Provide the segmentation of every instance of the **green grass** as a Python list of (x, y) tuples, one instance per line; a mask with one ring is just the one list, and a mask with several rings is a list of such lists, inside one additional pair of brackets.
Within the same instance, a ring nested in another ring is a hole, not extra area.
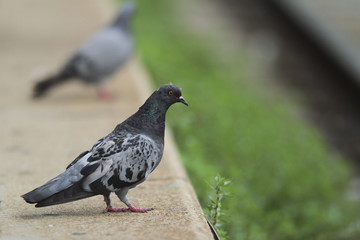
[(183, 88), (183, 95), (190, 105), (187, 109), (176, 105), (167, 113), (167, 125), (171, 127), (178, 145), (184, 163), (202, 206), (207, 206), (210, 188), (207, 183), (219, 173), (232, 181), (230, 189), (233, 197), (224, 201), (222, 206), (228, 210), (225, 228), (231, 239), (355, 239), (360, 236), (358, 231), (350, 231), (348, 227), (355, 221), (357, 211), (345, 198), (350, 169), (343, 158), (332, 153), (317, 131), (293, 114), (294, 103), (286, 99), (269, 97), (264, 87), (250, 82), (248, 69), (252, 69), (246, 62), (247, 55), (237, 54), (227, 61), (220, 61), (214, 55), (212, 46), (201, 36), (193, 36), (179, 23), (174, 6), (178, 2), (167, 0), (138, 1), (138, 10), (134, 24), (138, 51), (156, 86), (171, 82)]

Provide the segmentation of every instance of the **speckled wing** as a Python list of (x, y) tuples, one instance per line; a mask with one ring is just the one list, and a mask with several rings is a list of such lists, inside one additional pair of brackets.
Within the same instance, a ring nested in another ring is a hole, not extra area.
[(79, 75), (87, 81), (91, 82), (95, 81), (103, 80), (112, 74), (130, 58), (134, 47), (132, 36), (119, 28), (113, 27), (108, 27), (101, 30), (82, 45), (73, 59), (75, 59), (74, 64)]
[(85, 177), (82, 185), (85, 190), (100, 193), (113, 192), (125, 187), (133, 187), (145, 180), (145, 179), (156, 167), (159, 163), (162, 156), (163, 146), (159, 146), (152, 139), (145, 135), (139, 134), (133, 135), (128, 133), (125, 137), (113, 136), (110, 135), (100, 140), (96, 143), (91, 151), (91, 156), (89, 156), (87, 160), (88, 164), (80, 171)]

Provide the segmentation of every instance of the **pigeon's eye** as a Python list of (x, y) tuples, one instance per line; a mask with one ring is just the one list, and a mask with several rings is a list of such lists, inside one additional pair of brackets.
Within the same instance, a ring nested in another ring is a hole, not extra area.
[(174, 93), (173, 92), (173, 91), (170, 90), (168, 93), (171, 97)]

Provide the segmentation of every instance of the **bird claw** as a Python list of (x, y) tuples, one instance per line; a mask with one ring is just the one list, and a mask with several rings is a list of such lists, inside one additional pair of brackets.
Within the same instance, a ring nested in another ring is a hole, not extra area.
[(106, 210), (105, 208), (104, 213), (109, 212), (129, 212), (127, 211), (136, 212), (145, 213), (149, 211), (154, 210), (154, 208), (137, 208), (131, 205), (130, 207), (126, 208), (118, 208), (106, 207)]
[(115, 97), (115, 95), (113, 93), (106, 89), (101, 88), (97, 90), (98, 95), (101, 100), (106, 101), (110, 101), (114, 99)]
[(106, 207), (106, 210), (105, 208), (104, 213), (109, 212), (125, 212), (129, 209), (127, 208), (118, 208)]
[(135, 212), (139, 212), (144, 213), (155, 209), (151, 208), (137, 208), (131, 205), (130, 205), (128, 209), (126, 210), (128, 211)]

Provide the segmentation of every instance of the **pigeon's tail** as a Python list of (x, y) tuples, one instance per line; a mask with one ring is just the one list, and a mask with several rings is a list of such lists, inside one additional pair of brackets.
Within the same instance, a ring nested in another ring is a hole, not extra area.
[(79, 183), (76, 184), (68, 188), (49, 197), (39, 202), (34, 206), (37, 207), (42, 207), (54, 205), (61, 204), (78, 200), (90, 197), (97, 195), (97, 194), (91, 192), (87, 192), (85, 191), (81, 188)]
[(49, 90), (55, 86), (60, 84), (66, 81), (72, 77), (68, 74), (61, 74), (63, 73), (53, 76), (49, 77), (40, 81), (35, 84), (33, 95), (34, 98), (38, 98), (44, 96)]
[(80, 184), (82, 181), (82, 175), (75, 176), (76, 169), (70, 168), (66, 171), (52, 179), (47, 182), (41, 186), (23, 195), (22, 196), (26, 202), (31, 203), (38, 203), (52, 196), (71, 188), (76, 185), (75, 191), (81, 192)]
[(42, 207), (54, 205), (61, 204), (78, 200), (85, 198), (91, 197), (97, 195), (97, 194), (91, 192), (87, 192), (82, 189), (80, 185), (80, 183), (75, 183), (75, 184), (67, 188), (48, 197), (40, 200), (34, 200), (34, 197), (38, 196), (37, 189), (34, 190), (22, 196), (26, 202), (31, 203), (38, 203), (34, 206), (36, 207)]

